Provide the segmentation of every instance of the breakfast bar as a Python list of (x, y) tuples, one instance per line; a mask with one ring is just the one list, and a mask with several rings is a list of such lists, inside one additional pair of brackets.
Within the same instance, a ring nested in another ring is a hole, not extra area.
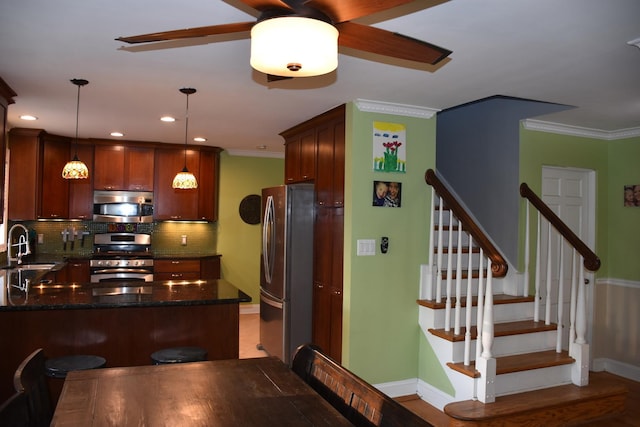
[(238, 358), (239, 346), (239, 303), (252, 300), (249, 296), (224, 279), (209, 280), (155, 281), (151, 282), (121, 281), (94, 283), (79, 283), (33, 282), (25, 289), (10, 284), (4, 286), (0, 307), (0, 321), (3, 326), (0, 336), (3, 363), (0, 368), (0, 395), (7, 398), (12, 392), (12, 377), (16, 366), (36, 348), (43, 348), (47, 358), (76, 354), (93, 354), (106, 358), (108, 367), (150, 365), (150, 354), (161, 348), (181, 346), (198, 346), (207, 350), (209, 360)]

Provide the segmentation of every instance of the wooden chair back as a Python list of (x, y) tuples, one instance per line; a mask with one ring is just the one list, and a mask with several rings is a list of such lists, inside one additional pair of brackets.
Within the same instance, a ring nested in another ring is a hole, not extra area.
[(421, 427), (432, 426), (427, 421), (419, 417), (408, 409), (334, 361), (322, 353), (318, 346), (308, 344), (298, 347), (292, 363), (292, 370), (357, 427), (405, 427), (410, 426)]
[(45, 373), (45, 357), (43, 349), (37, 349), (25, 359), (24, 359), (15, 372), (14, 377), (14, 387), (17, 393), (24, 393), (27, 403), (30, 426), (49, 426), (53, 414), (51, 400)]
[(26, 395), (23, 393), (15, 393), (0, 406), (0, 427), (29, 427), (29, 422)]

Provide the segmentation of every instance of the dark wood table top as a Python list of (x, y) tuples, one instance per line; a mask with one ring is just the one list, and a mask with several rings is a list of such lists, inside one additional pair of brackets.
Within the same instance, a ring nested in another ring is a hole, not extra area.
[(180, 364), (99, 369), (86, 371), (75, 371), (68, 374), (51, 426), (173, 426), (206, 426), (210, 427), (229, 426), (279, 426), (352, 426), (347, 420), (276, 357), (211, 361)]

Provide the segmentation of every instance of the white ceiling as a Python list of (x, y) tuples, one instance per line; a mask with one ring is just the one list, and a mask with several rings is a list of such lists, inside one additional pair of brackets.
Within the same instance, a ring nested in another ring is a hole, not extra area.
[[(53, 134), (73, 136), (75, 131), (76, 88), (68, 80), (81, 77), (91, 81), (81, 92), (79, 137), (108, 138), (112, 130), (125, 132), (125, 139), (184, 143), (184, 119), (170, 125), (158, 121), (166, 113), (183, 119), (186, 99), (178, 88), (190, 86), (199, 91), (190, 97), (189, 136), (206, 135), (206, 144), (256, 155), (258, 146), (265, 144), (267, 153), (283, 153), (280, 132), (340, 104), (358, 99), (373, 100), (439, 109), (444, 109), (494, 95), (503, 95), (576, 106), (570, 110), (538, 118), (552, 123), (608, 131), (640, 129), (640, 49), (626, 42), (640, 38), (640, 0), (452, 0), (438, 5), (435, 0), (418, 0), (406, 7), (358, 21), (407, 35), (453, 50), (451, 57), (436, 68), (383, 59), (372, 62), (359, 52), (340, 52), (338, 71), (325, 76), (267, 83), (265, 76), (252, 70), (249, 64), (249, 38), (211, 37), (130, 47), (113, 38), (145, 33), (254, 20), (248, 9), (236, 0), (111, 0), (107, 1), (49, 0), (7, 0), (0, 2), (0, 75), (18, 95), (9, 110), (9, 126), (42, 128)], [(17, 117), (26, 113), (40, 117), (37, 122), (24, 122)]]

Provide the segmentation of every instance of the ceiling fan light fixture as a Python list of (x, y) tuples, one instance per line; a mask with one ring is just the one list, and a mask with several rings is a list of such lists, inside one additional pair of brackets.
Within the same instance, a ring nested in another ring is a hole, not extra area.
[(252, 27), (251, 34), (251, 54), (250, 63), (253, 68), (266, 74), (288, 77), (306, 77), (326, 74), (336, 69), (338, 64), (338, 31), (334, 26), (327, 22), (312, 18), (289, 16), (267, 19), (259, 22)]

